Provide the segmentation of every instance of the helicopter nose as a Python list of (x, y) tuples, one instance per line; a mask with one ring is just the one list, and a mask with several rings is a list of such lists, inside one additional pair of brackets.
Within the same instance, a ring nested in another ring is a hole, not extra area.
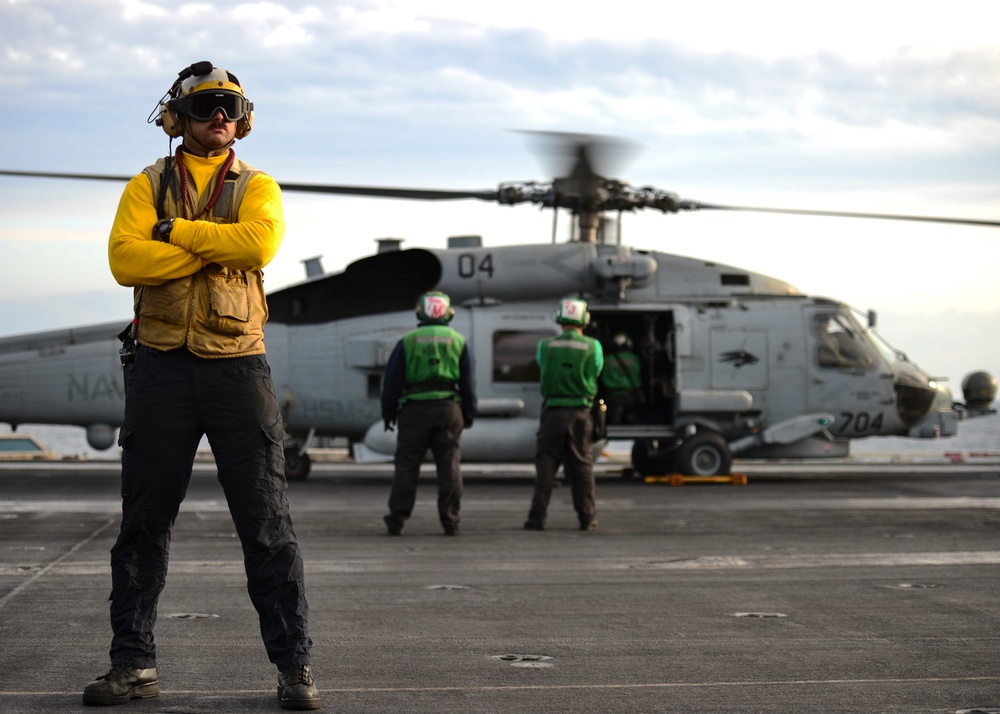
[(912, 427), (921, 422), (929, 415), (939, 393), (937, 386), (930, 378), (911, 364), (904, 363), (898, 366), (894, 379), (894, 388), (896, 399), (896, 408), (898, 417), (906, 427)]

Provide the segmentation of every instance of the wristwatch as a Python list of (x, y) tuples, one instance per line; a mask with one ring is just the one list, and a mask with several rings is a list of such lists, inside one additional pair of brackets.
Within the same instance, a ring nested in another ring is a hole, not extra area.
[(154, 240), (169, 243), (174, 220), (174, 218), (170, 218), (159, 221), (154, 228), (153, 235)]

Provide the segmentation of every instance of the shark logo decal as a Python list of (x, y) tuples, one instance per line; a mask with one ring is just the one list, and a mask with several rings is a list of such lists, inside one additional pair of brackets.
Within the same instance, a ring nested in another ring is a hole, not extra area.
[(727, 351), (720, 354), (719, 362), (731, 364), (737, 369), (747, 365), (757, 364), (760, 358), (742, 349), (740, 350)]

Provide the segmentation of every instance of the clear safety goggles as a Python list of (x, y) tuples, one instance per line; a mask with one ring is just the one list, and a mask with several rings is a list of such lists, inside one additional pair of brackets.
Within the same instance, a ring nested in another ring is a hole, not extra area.
[(203, 91), (188, 96), (178, 100), (174, 100), (174, 110), (183, 113), (197, 121), (210, 121), (217, 111), (221, 111), (227, 121), (235, 122), (241, 119), (253, 110), (253, 104), (241, 95), (230, 92), (223, 92)]

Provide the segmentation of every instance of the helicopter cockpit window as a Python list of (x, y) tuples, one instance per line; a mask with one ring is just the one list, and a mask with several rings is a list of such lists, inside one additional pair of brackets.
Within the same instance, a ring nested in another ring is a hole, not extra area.
[(555, 333), (548, 331), (496, 331), (493, 336), (493, 382), (540, 382), (540, 372), (536, 359), (537, 345), (543, 339), (552, 337)]
[(864, 334), (863, 330), (846, 315), (841, 313), (825, 312), (813, 316), (813, 330), (817, 340), (817, 358), (820, 366), (830, 368), (856, 368), (867, 369), (873, 367), (876, 363), (875, 351)]

